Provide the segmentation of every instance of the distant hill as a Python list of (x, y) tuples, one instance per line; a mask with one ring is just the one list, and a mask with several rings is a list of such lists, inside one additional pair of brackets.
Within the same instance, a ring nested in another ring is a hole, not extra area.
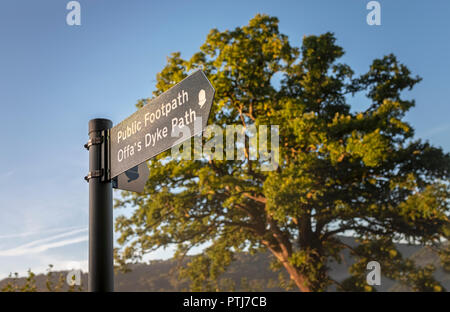
[[(425, 247), (420, 249), (411, 256), (410, 257), (416, 264), (423, 267), (428, 264), (432, 264), (435, 266), (436, 270), (434, 274), (435, 279), (438, 280), (447, 291), (450, 291), (450, 272), (445, 272), (441, 264), (439, 255), (428, 247)], [(396, 283), (388, 291), (412, 291), (407, 286)]]
[[(441, 283), (444, 288), (448, 291), (450, 290), (450, 273), (444, 271), (439, 260), (439, 256), (432, 250), (428, 247), (424, 247), (419, 245), (397, 244), (395, 245), (404, 258), (409, 258), (415, 261), (416, 265), (423, 266), (428, 264), (432, 264), (437, 268), (434, 274), (434, 278)], [(348, 269), (353, 263), (353, 261), (347, 249), (341, 253), (341, 263), (339, 264), (334, 261), (329, 262), (330, 272), (330, 276), (337, 281), (341, 281), (350, 276)], [(374, 286), (377, 291), (387, 292), (388, 291), (412, 291), (411, 289), (395, 281), (389, 279), (384, 276), (381, 276), (381, 286)], [(357, 244), (353, 238), (347, 237), (340, 237), (340, 240), (354, 248)], [(334, 291), (335, 287), (331, 285), (329, 291)], [(382, 267), (380, 271), (384, 271)]]
[[(235, 260), (221, 278), (219, 284), (219, 291), (286, 291), (280, 286), (279, 277), (280, 272), (284, 279), (289, 279), (283, 269), (276, 273), (269, 269), (269, 265), (273, 258), (268, 252), (254, 255), (243, 253), (238, 255)], [(116, 273), (115, 280), (115, 291), (122, 291), (188, 291), (189, 287), (188, 282), (178, 280), (176, 269), (178, 262), (172, 258), (168, 260), (158, 260), (147, 263), (134, 264), (130, 266), (132, 272), (124, 273)], [(436, 268), (435, 277), (446, 289), (450, 291), (450, 274), (444, 271), (440, 265), (439, 256), (428, 247), (414, 246), (402, 244), (398, 244), (398, 249), (404, 256), (412, 259), (421, 266), (432, 263)], [(348, 269), (353, 262), (348, 252), (343, 252), (341, 256), (343, 261), (339, 264), (334, 261), (330, 262), (330, 274), (332, 278), (341, 281), (349, 276)], [(382, 277), (382, 285), (376, 287), (378, 291), (410, 291), (409, 288), (386, 278)], [(35, 277), (38, 291), (46, 291), (47, 275), (40, 274)], [(56, 286), (59, 278), (65, 279), (67, 272), (54, 272), (51, 281)], [(82, 291), (87, 289), (87, 276), (85, 272), (82, 276)], [(0, 290), (12, 279), (8, 278), (0, 281)], [(351, 238), (342, 238), (347, 244), (356, 245), (355, 241)], [(62, 291), (67, 291), (68, 287), (65, 282), (60, 284)], [(16, 280), (19, 285), (26, 283), (24, 277)], [(335, 291), (335, 287), (330, 287), (329, 291)], [(184, 263), (190, 260), (188, 256)]]
[[(115, 276), (115, 290), (124, 292), (133, 291), (141, 292), (150, 291), (189, 291), (189, 286), (187, 281), (180, 281), (177, 279), (178, 275), (176, 269), (179, 262), (173, 259), (167, 260), (155, 260), (148, 263), (133, 264), (128, 267), (132, 270), (126, 273), (117, 272)], [(270, 254), (262, 253), (257, 255), (241, 254), (237, 255), (236, 259), (230, 266), (219, 282), (221, 286), (221, 291), (285, 291), (279, 285), (278, 272), (274, 272), (269, 269), (271, 258)], [(40, 274), (35, 276), (37, 291), (47, 291), (46, 282), (48, 277), (44, 274)], [(66, 276), (68, 271), (53, 272), (50, 282), (54, 285), (58, 284), (58, 280)], [(81, 280), (83, 292), (87, 290), (87, 273), (83, 273)], [(13, 280), (12, 278), (7, 278), (0, 281), (0, 289)], [(16, 280), (16, 284), (20, 286), (25, 284), (27, 278), (21, 277)], [(61, 290), (66, 292), (69, 288), (64, 281)], [(186, 257), (184, 263), (188, 262), (191, 257)], [(283, 276), (287, 279), (287, 274)]]

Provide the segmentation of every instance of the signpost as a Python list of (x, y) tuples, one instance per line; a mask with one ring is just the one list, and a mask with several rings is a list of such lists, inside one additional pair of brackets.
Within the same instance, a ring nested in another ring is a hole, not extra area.
[[(89, 291), (114, 291), (113, 274), (113, 228), (112, 205), (112, 187), (137, 192), (142, 192), (148, 177), (149, 172), (146, 161), (181, 142), (179, 135), (183, 133), (182, 140), (188, 139), (203, 132), (206, 127), (214, 96), (215, 90), (203, 72), (198, 70), (159, 96), (111, 129), (112, 121), (105, 119), (94, 119), (89, 122), (89, 141), (85, 146), (89, 151), (89, 173), (85, 178), (89, 183), (89, 280), (88, 285)], [(201, 127), (198, 126), (201, 119)]]

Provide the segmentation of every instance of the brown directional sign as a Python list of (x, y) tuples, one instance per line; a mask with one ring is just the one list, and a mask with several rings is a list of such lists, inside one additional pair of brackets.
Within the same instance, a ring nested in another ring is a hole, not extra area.
[(187, 139), (202, 132), (206, 127), (214, 96), (215, 90), (203, 72), (200, 70), (195, 72), (170, 89), (159, 96), (117, 125), (111, 129), (110, 135), (111, 149), (111, 173), (109, 177), (113, 178), (172, 147), (180, 142), (180, 138)]
[(114, 178), (113, 179), (113, 188), (140, 193), (144, 192), (145, 185), (148, 179), (149, 174), (149, 170), (146, 162), (144, 162), (128, 170)]

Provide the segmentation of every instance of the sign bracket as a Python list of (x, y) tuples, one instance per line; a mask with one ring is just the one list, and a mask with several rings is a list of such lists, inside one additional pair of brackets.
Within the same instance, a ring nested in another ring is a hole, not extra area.
[(101, 177), (102, 182), (108, 182), (111, 180), (110, 159), (110, 129), (107, 129), (102, 131), (102, 137), (103, 141), (101, 151), (101, 167), (104, 171), (102, 178)]
[(97, 138), (92, 138), (88, 140), (88, 141), (84, 146), (88, 151), (90, 147), (90, 146), (95, 145), (101, 144), (103, 141), (103, 137), (95, 137)]
[(100, 169), (88, 172), (88, 175), (84, 178), (88, 183), (91, 178), (101, 178), (101, 182), (108, 182), (111, 180), (110, 173), (111, 172), (110, 167), (110, 129), (106, 129), (101, 131), (101, 135), (99, 137), (95, 137), (88, 140), (88, 141), (84, 146), (88, 151), (92, 145), (100, 145), (100, 151), (101, 155), (100, 160)]
[(103, 176), (103, 170), (101, 169), (99, 170), (97, 170), (89, 171), (87, 175), (84, 179), (85, 179), (88, 183), (90, 179), (94, 178), (98, 178)]

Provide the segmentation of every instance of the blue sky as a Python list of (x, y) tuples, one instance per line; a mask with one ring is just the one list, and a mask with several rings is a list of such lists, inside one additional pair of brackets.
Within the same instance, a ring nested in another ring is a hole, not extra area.
[[(83, 179), (88, 170), (88, 153), (82, 146), (87, 140), (87, 122), (96, 117), (110, 118), (116, 124), (135, 111), (135, 104), (138, 99), (151, 96), (155, 83), (155, 76), (164, 67), (167, 55), (179, 50), (186, 59), (198, 50), (212, 27), (224, 30), (244, 25), (258, 12), (279, 17), (281, 32), (288, 35), (293, 45), (300, 46), (302, 36), (332, 31), (346, 51), (342, 61), (349, 64), (358, 73), (366, 71), (372, 60), (392, 52), (415, 73), (424, 79), (412, 92), (406, 92), (405, 97), (416, 99), (416, 106), (406, 117), (416, 129), (416, 135), (450, 151), (448, 115), (450, 111), (448, 91), (450, 62), (450, 2), (445, 0), (427, 1), (381, 1), (381, 26), (369, 26), (366, 22), (368, 0), (330, 1), (323, 0), (285, 1), (157, 1), (134, 0), (127, 1), (81, 0), (81, 26), (67, 26), (66, 21), (66, 0), (29, 1), (17, 0), (4, 0), (0, 5), (0, 132), (3, 142), (0, 151), (0, 279), (10, 272), (43, 271), (50, 262), (58, 268), (87, 268), (88, 186)], [(170, 256), (170, 251), (157, 251), (148, 258), (164, 258)], [(352, 100), (356, 108), (363, 107), (364, 100), (360, 97)], [(116, 216), (124, 211), (115, 211)]]

